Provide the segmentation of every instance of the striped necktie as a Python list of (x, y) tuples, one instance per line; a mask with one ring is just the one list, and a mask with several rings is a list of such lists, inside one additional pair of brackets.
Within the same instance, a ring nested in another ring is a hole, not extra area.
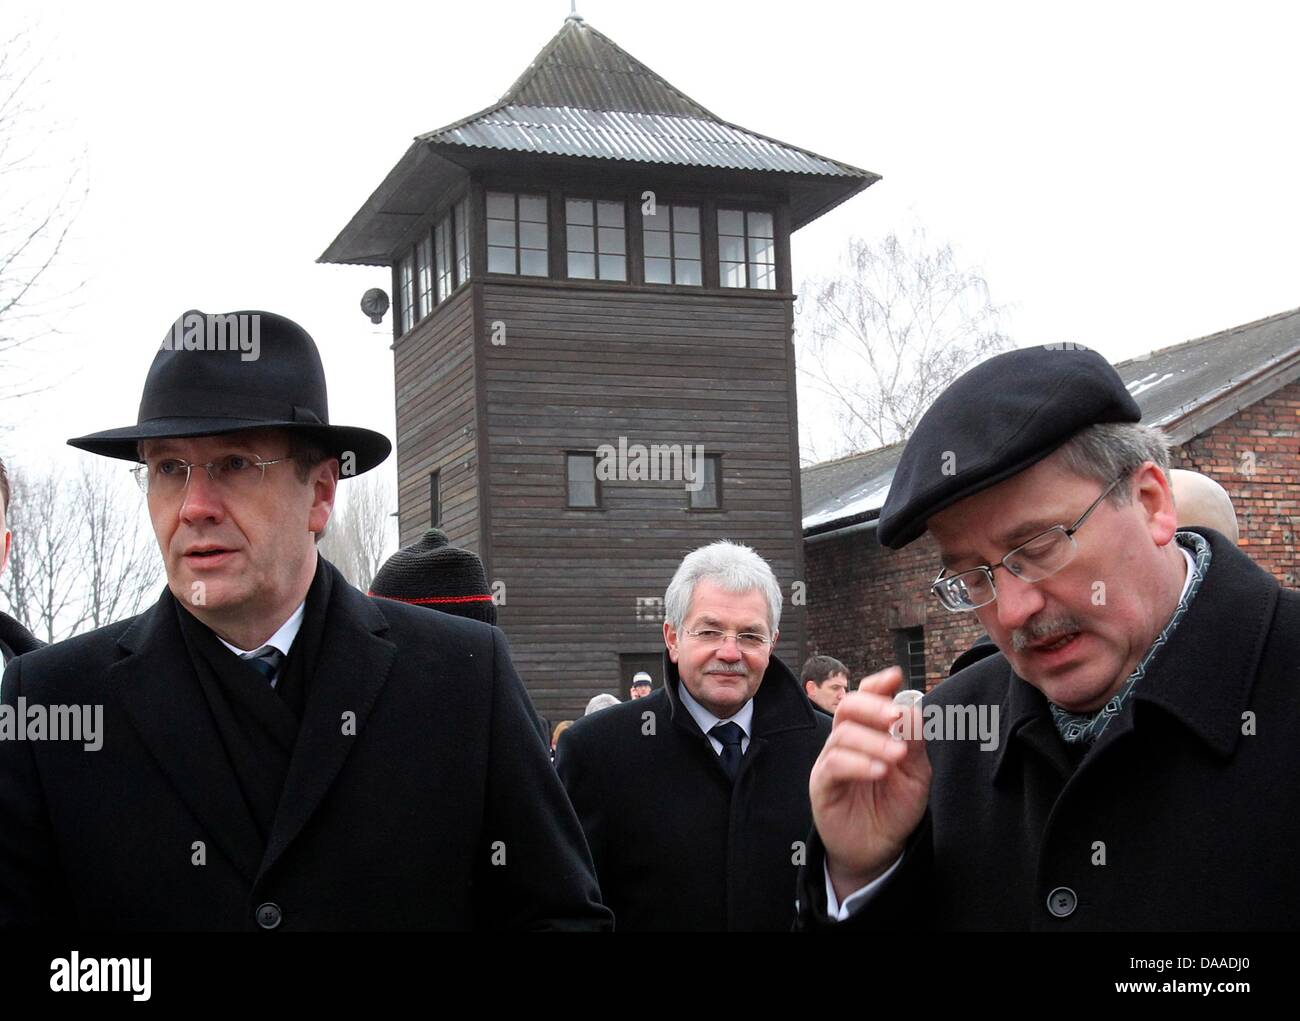
[(244, 654), (240, 657), (260, 672), (274, 689), (276, 682), (276, 675), (285, 655), (272, 646), (267, 645), (253, 652)]

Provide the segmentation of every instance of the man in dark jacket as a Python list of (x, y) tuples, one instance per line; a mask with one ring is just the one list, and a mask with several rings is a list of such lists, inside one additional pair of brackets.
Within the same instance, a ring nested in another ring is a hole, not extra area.
[[(8, 614), (0, 612), (0, 664), (6, 664), (15, 657), (44, 645), (24, 626)], [(7, 519), (11, 495), (9, 479), (4, 461), (0, 458), (0, 575), (8, 564), (12, 541), (12, 536), (7, 526)]]
[(809, 771), (830, 729), (830, 719), (812, 708), (793, 673), (770, 652), (778, 636), (781, 591), (767, 564), (748, 547), (719, 541), (685, 557), (665, 595), (665, 686), (644, 698), (618, 705), (577, 721), (558, 742), (556, 765), (587, 835), (605, 903), (613, 909), (617, 930), (789, 930), (793, 924), (795, 883), (811, 820), (808, 792)]
[[(137, 425), (79, 438), (72, 445), (108, 456), (136, 459), (165, 564), (169, 588), (146, 613), (14, 660), (4, 675), (2, 707), (8, 715), (86, 704), (103, 713), (98, 746), (64, 740), (0, 740), (0, 926), (112, 929), (343, 930), (514, 928), (608, 928), (582, 833), (553, 770), (501, 633), (490, 625), (361, 594), (316, 553), (341, 474), (356, 475), (383, 462), (390, 445), (379, 433), (329, 425), (323, 368), (311, 338), (292, 321), (265, 312), (216, 317), (187, 312), (164, 342), (150, 371)], [(227, 333), (233, 319), (241, 344), (211, 343), (218, 318)]]
[[(811, 782), (817, 830), (799, 894), (804, 927), (1007, 929), (1046, 931), (1293, 929), (1300, 904), (1300, 797), (1291, 779), (1300, 772), (1300, 595), (1286, 590), (1211, 529), (1177, 530), (1163, 435), (1137, 424), (1140, 412), (1112, 367), (1091, 351), (1047, 348), (1007, 353), (975, 367), (941, 395), (908, 441), (881, 517), (881, 541), (897, 549), (929, 529), (944, 564), (933, 593), (950, 611), (973, 611), (1000, 651), (940, 685), (919, 709), (902, 710), (889, 700), (898, 671), (881, 671), (845, 700)], [(977, 743), (943, 727), (965, 710), (998, 709), (997, 741)], [(900, 720), (903, 741), (889, 735)]]

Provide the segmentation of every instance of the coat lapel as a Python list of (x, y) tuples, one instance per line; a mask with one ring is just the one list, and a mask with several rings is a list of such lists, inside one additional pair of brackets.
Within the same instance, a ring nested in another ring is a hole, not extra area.
[(109, 668), (108, 683), (135, 730), (192, 814), (205, 827), (206, 834), (251, 882), (255, 876), (263, 848), (201, 690), (176, 618), (177, 609), (170, 591), (165, 591), (160, 600), (119, 636), (118, 643), (126, 655)]
[[(326, 569), (335, 571), (319, 654), (289, 770), (260, 871), (263, 876), (283, 854), (315, 812), (341, 770), (348, 753), (365, 732), (365, 722), (394, 665), (398, 647), (381, 636), (389, 625), (374, 602), (351, 586), (331, 565)], [(354, 719), (353, 723), (345, 734), (345, 719)]]

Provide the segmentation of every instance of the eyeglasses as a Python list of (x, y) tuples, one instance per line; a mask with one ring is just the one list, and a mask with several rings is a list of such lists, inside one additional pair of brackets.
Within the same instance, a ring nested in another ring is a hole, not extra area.
[(1078, 548), (1073, 536), (1107, 495), (1124, 479), (1122, 475), (1109, 485), (1070, 527), (1058, 525), (1035, 536), (1011, 551), (997, 564), (970, 569), (946, 578), (944, 567), (930, 588), (947, 610), (957, 612), (972, 610), (988, 604), (998, 598), (992, 572), (1003, 566), (1012, 574), (1029, 583), (1037, 583), (1058, 572), (1075, 557)]
[(767, 635), (748, 632), (743, 632), (734, 634), (715, 629), (703, 629), (693, 631), (688, 629), (685, 633), (706, 647), (717, 647), (722, 645), (728, 637), (734, 637), (739, 648), (745, 651), (760, 651), (770, 646), (771, 640)]
[(202, 464), (189, 462), (176, 458), (166, 458), (152, 464), (142, 463), (130, 469), (143, 492), (161, 495), (178, 495), (187, 488), (192, 468), (199, 467), (204, 469), (213, 483), (231, 492), (241, 492), (255, 489), (263, 480), (267, 466), (291, 460), (290, 456), (265, 461), (256, 455), (230, 454), (215, 461)]

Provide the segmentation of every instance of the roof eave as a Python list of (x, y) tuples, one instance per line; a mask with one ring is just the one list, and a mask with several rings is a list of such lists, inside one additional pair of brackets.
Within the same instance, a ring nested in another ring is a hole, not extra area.
[[(426, 142), (416, 139), (318, 259), (317, 263), (382, 266), (390, 265), (392, 252), (400, 239), (415, 222), (428, 213), (428, 208), (386, 208), (396, 201), (400, 204), (403, 193), (408, 191), (413, 181), (428, 174), (430, 160), (455, 165), (445, 153), (437, 152)], [(391, 221), (392, 227), (376, 226), (382, 221)]]
[(1219, 424), (1244, 409), (1300, 378), (1300, 347), (1266, 364), (1253, 374), (1203, 400), (1194, 403), (1176, 417), (1159, 426), (1167, 435), (1172, 446), (1179, 446)]

